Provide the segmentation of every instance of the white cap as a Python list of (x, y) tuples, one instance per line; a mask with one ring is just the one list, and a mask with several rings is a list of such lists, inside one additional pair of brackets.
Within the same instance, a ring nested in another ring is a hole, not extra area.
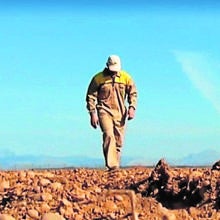
[(121, 70), (121, 62), (119, 56), (115, 55), (110, 55), (108, 58), (107, 62), (106, 64), (108, 68), (110, 71), (114, 71), (117, 72)]

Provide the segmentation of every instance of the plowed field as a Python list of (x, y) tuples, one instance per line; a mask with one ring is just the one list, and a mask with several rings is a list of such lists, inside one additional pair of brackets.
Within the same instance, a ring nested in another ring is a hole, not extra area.
[(157, 220), (161, 219), (182, 220), (220, 219), (220, 171), (209, 168), (179, 168), (169, 167), (164, 161), (160, 161), (156, 167), (128, 167), (109, 172), (103, 169), (80, 168), (64, 169), (40, 170), (0, 171), (0, 213), (9, 215), (0, 215), (0, 219), (5, 219), (10, 216), (13, 217), (7, 219), (54, 219), (45, 217), (45, 213), (57, 213), (57, 219), (96, 220), (112, 219)]

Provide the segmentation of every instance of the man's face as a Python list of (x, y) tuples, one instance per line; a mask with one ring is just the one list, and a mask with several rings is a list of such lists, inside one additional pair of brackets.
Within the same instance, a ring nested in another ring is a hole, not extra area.
[(119, 72), (115, 71), (112, 71), (108, 69), (109, 74), (111, 75), (115, 75)]

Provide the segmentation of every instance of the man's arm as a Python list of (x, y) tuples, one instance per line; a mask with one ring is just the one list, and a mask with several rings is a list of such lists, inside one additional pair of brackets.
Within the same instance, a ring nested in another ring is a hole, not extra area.
[(98, 90), (97, 85), (95, 81), (95, 80), (94, 76), (90, 83), (88, 87), (87, 93), (86, 96), (86, 101), (87, 105), (86, 106), (88, 111), (90, 112), (94, 112), (96, 109), (97, 93), (98, 93), (97, 90)]
[(98, 92), (98, 86), (95, 80), (95, 78), (94, 76), (90, 83), (88, 88), (86, 96), (87, 110), (89, 111), (90, 117), (90, 123), (93, 128), (97, 128), (97, 127), (99, 123), (98, 117), (96, 111), (97, 96)]
[(127, 98), (129, 106), (128, 111), (128, 120), (130, 120), (134, 118), (135, 116), (135, 112), (137, 104), (137, 90), (134, 82), (131, 77), (128, 82), (127, 89), (127, 93), (128, 97)]

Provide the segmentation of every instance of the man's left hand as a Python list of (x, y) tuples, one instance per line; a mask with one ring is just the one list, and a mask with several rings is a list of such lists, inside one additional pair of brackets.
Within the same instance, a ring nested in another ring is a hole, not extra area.
[(129, 107), (128, 112), (128, 120), (130, 120), (134, 118), (135, 116), (135, 108), (133, 107)]

